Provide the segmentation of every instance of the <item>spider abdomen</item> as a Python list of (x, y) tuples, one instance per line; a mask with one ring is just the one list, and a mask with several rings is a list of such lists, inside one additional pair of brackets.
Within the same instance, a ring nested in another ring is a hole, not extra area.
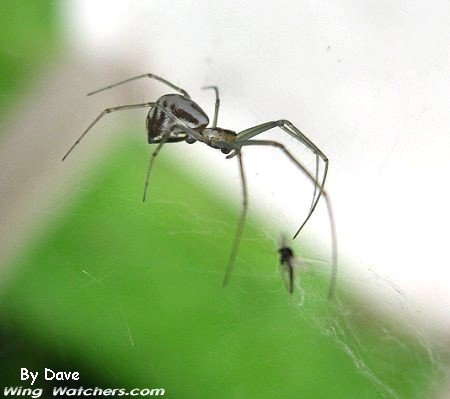
[[(209, 123), (209, 119), (205, 112), (201, 109), (199, 105), (186, 96), (175, 94), (161, 96), (156, 103), (165, 110), (179, 119), (188, 127), (197, 131), (200, 133)], [(187, 134), (183, 132), (183, 128), (178, 126), (177, 123), (162, 111), (156, 107), (152, 107), (148, 113), (146, 125), (147, 125), (148, 142), (153, 143), (160, 140), (162, 135), (169, 132), (169, 138), (178, 138), (187, 137)]]

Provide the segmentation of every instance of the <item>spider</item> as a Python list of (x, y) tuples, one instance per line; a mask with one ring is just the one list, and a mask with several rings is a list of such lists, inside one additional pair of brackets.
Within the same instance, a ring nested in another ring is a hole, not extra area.
[[(223, 285), (227, 284), (230, 278), (242, 234), (248, 206), (247, 186), (241, 149), (247, 146), (271, 146), (280, 149), (312, 183), (314, 187), (312, 202), (308, 214), (292, 238), (296, 238), (310, 218), (314, 211), (321, 196), (325, 199), (329, 216), (332, 239), (332, 269), (335, 270), (337, 259), (334, 220), (329, 197), (324, 189), (328, 168), (328, 159), (318, 147), (288, 120), (271, 121), (254, 126), (239, 132), (221, 128), (217, 126), (219, 108), (220, 104), (219, 91), (216, 86), (207, 86), (202, 89), (213, 89), (215, 93), (215, 110), (212, 124), (209, 128), (209, 119), (207, 115), (198, 104), (194, 102), (185, 90), (158, 76), (149, 73), (130, 78), (88, 93), (89, 96), (120, 85), (143, 78), (149, 78), (154, 79), (168, 86), (179, 94), (167, 94), (162, 96), (155, 102), (148, 102), (118, 106), (105, 109), (96, 117), (69, 149), (62, 159), (63, 162), (67, 157), (97, 122), (105, 115), (114, 112), (142, 108), (150, 108), (146, 121), (148, 143), (157, 145), (150, 158), (145, 181), (143, 200), (145, 202), (150, 175), (154, 161), (164, 144), (171, 143), (185, 142), (191, 144), (198, 141), (218, 150), (227, 155), (226, 159), (237, 157), (242, 188), (242, 208), (224, 278)], [(280, 128), (286, 133), (305, 145), (315, 155), (316, 161), (315, 178), (281, 143), (271, 140), (255, 140), (254, 137), (276, 127)], [(324, 165), (322, 176), (319, 183), (319, 162), (320, 158)]]

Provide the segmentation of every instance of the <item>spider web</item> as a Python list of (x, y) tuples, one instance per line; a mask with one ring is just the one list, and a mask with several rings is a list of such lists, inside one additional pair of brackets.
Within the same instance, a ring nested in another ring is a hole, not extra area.
[[(361, 336), (361, 320), (370, 315), (372, 319), (372, 333), (378, 342), (388, 342), (394, 346), (396, 351), (412, 357), (417, 361), (430, 366), (426, 372), (429, 385), (426, 389), (415, 384), (414, 379), (405, 379), (405, 383), (410, 384), (417, 397), (435, 397), (440, 387), (440, 382), (448, 376), (448, 369), (441, 357), (442, 349), (433, 344), (430, 334), (421, 328), (414, 315), (418, 310), (411, 307), (400, 289), (387, 278), (372, 270), (372, 277), (377, 283), (377, 289), (389, 298), (387, 302), (400, 311), (394, 320), (386, 314), (361, 298), (359, 304), (346, 297), (343, 301), (338, 297), (330, 304), (325, 316), (318, 314), (316, 305), (324, 302), (324, 292), (313, 290), (306, 291), (302, 284), (304, 275), (312, 272), (313, 276), (327, 280), (329, 276), (330, 262), (319, 259), (301, 257), (301, 267), (296, 272), (296, 294), (291, 298), (290, 305), (296, 308), (303, 319), (337, 346), (353, 363), (355, 371), (372, 384), (383, 398), (400, 398), (404, 396), (392, 385), (388, 373), (377, 370), (372, 357), (376, 357), (376, 349), (371, 349)], [(274, 205), (293, 198), (292, 192), (302, 192), (303, 201), (295, 199), (296, 204), (308, 210), (308, 203), (304, 194), (308, 189), (306, 184), (298, 184), (297, 191), (292, 189), (292, 181), (298, 182), (298, 171), (280, 179), (273, 166), (286, 161), (271, 154), (270, 158), (262, 154), (262, 159), (270, 159), (270, 165), (261, 171), (262, 162), (256, 163), (260, 169), (249, 167), (252, 158), (246, 155), (245, 162), (249, 177), (250, 196), (256, 196), (255, 208), (265, 227), (261, 236), (255, 240), (265, 239), (274, 242), (273, 225), (293, 225), (292, 214), (285, 215)], [(305, 163), (313, 172), (314, 160), (305, 148), (298, 151), (298, 143), (291, 139), (281, 138), (274, 133), (266, 135), (271, 139), (280, 141), (300, 159), (306, 159)], [(316, 222), (322, 225), (330, 223), (326, 215), (326, 210), (322, 209), (322, 215), (318, 216)], [(323, 254), (329, 252), (329, 243), (327, 251), (324, 244), (314, 250)], [(261, 184), (251, 184), (252, 178), (262, 180), (266, 188), (261, 188)], [(314, 247), (306, 236), (301, 242), (308, 247)], [(318, 232), (330, 234), (323, 227), (313, 230), (317, 236)], [(262, 196), (265, 200), (270, 199), (265, 205), (257, 202)], [(262, 278), (258, 271), (250, 266), (255, 274)], [(267, 186), (271, 186), (269, 195), (267, 195)], [(282, 182), (274, 189), (277, 180)], [(285, 174), (287, 168), (280, 168)], [(272, 277), (279, 278), (276, 272)], [(209, 175), (211, 181), (216, 180)], [(214, 168), (216, 174), (219, 168)], [(247, 239), (244, 236), (243, 245)], [(290, 197), (285, 194), (289, 191)], [(310, 252), (306, 255), (313, 256)]]
[[(246, 160), (251, 200), (249, 216), (230, 284), (225, 290), (220, 287), (239, 212), (239, 183), (231, 191), (236, 205), (229, 204), (227, 195), (218, 194), (217, 182), (199, 174), (201, 183), (187, 177), (195, 170), (191, 159), (169, 158), (182, 151), (180, 146), (168, 147), (158, 162), (151, 180), (149, 203), (140, 203), (140, 192), (148, 151), (133, 139), (117, 142), (114, 151), (100, 168), (84, 181), (73, 185), (77, 199), (66, 214), (54, 222), (48, 234), (35, 243), (27, 256), (18, 260), (20, 274), (14, 278), (3, 301), (15, 310), (7, 316), (16, 323), (29, 320), (33, 313), (43, 318), (39, 326), (59, 343), (59, 355), (70, 352), (74, 342), (82, 349), (79, 356), (96, 367), (105, 367), (108, 378), (118, 384), (122, 379), (142, 383), (148, 379), (150, 369), (156, 374), (155, 383), (172, 390), (181, 383), (187, 396), (192, 391), (181, 376), (186, 373), (191, 381), (200, 382), (205, 372), (216, 383), (195, 388), (198, 395), (215, 393), (215, 384), (221, 385), (224, 393), (238, 389), (260, 394), (275, 389), (287, 393), (308, 387), (286, 377), (278, 376), (279, 383), (269, 384), (268, 369), (277, 374), (282, 367), (287, 376), (311, 368), (314, 351), (331, 353), (316, 365), (329, 383), (339, 389), (336, 371), (327, 374), (327, 361), (335, 365), (344, 362), (346, 371), (368, 382), (359, 397), (372, 397), (374, 391), (382, 398), (402, 398), (398, 386), (421, 398), (431, 396), (436, 387), (423, 381), (438, 381), (446, 370), (438, 354), (417, 327), (399, 320), (392, 324), (373, 314), (370, 305), (346, 298), (330, 304), (326, 298), (329, 270), (327, 255), (330, 246), (325, 244), (319, 250), (309, 245), (306, 231), (300, 240), (291, 243), (298, 257), (303, 259), (307, 270), (296, 270), (295, 290), (292, 298), (287, 293), (278, 269), (277, 249), (279, 234), (291, 224), (295, 230), (297, 220), (283, 216), (279, 189), (271, 191), (276, 225), (264, 207), (259, 207), (255, 182), (261, 172), (252, 170), (250, 155)], [(402, 383), (391, 379), (398, 374), (382, 363), (396, 362), (399, 357), (418, 363)], [(396, 356), (379, 359), (380, 342), (396, 350)], [(238, 362), (227, 358), (241, 354), (243, 344), (251, 351)], [(404, 305), (404, 314), (408, 313), (401, 292), (395, 291), (395, 298)], [(307, 212), (313, 190), (310, 185), (305, 202)], [(45, 347), (51, 344), (45, 334), (38, 339)], [(363, 320), (371, 318), (369, 337)], [(280, 364), (269, 361), (274, 355), (280, 359)], [(151, 365), (140, 357), (144, 354), (151, 359)], [(61, 313), (72, 315), (61, 322)], [(311, 223), (323, 223), (320, 215)], [(52, 280), (52, 290), (37, 288), (48, 286)], [(33, 326), (26, 323), (26, 331), (33, 331)], [(321, 390), (323, 395), (331, 388), (323, 386)], [(225, 161), (221, 164), (229, 168), (232, 161)], [(124, 362), (129, 365), (125, 372), (121, 366)], [(176, 376), (167, 371), (176, 367)], [(348, 393), (349, 387), (341, 386), (341, 390)], [(265, 380), (250, 377), (255, 373)], [(340, 274), (340, 286), (346, 284)], [(189, 366), (195, 357), (196, 367)], [(317, 213), (325, 213), (322, 205)], [(15, 292), (31, 294), (15, 296)]]

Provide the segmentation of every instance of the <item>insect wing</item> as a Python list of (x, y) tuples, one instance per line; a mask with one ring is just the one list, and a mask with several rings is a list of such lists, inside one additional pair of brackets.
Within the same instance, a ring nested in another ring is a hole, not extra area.
[(285, 262), (280, 264), (280, 272), (284, 281), (286, 288), (291, 295), (293, 293), (294, 285), (294, 270), (292, 264), (289, 262)]

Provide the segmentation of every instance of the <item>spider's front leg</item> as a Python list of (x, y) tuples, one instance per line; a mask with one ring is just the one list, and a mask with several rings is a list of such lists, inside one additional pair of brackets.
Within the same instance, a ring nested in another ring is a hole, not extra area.
[(100, 113), (94, 120), (85, 130), (69, 149), (62, 159), (63, 162), (73, 150), (100, 119), (104, 116), (111, 113), (119, 111), (129, 110), (143, 108), (147, 108), (156, 107), (182, 127), (184, 131), (195, 139), (201, 141), (203, 138), (203, 136), (194, 130), (188, 127), (185, 123), (162, 107), (161, 105), (155, 102), (147, 102), (144, 103), (125, 105), (115, 107), (107, 108)]
[(98, 121), (104, 116), (112, 112), (128, 110), (142, 108), (147, 108), (152, 107), (157, 105), (153, 102), (148, 102), (146, 103), (124, 105), (115, 107), (107, 108), (100, 113), (94, 120), (85, 130), (69, 149), (62, 159), (63, 162), (73, 150)]
[[(203, 137), (196, 131), (188, 127), (185, 123), (162, 107), (161, 105), (155, 102), (146, 102), (148, 103), (131, 104), (108, 108), (102, 111), (85, 130), (69, 149), (62, 159), (63, 162), (68, 156), (100, 119), (104, 116), (113, 112), (144, 108), (148, 108), (155, 107), (172, 119), (176, 123), (175, 127), (180, 127), (193, 138), (200, 141)], [(182, 139), (178, 137), (170, 137), (171, 131), (168, 131), (161, 136), (161, 138), (157, 141), (154, 142), (159, 144), (156, 149), (152, 153), (147, 173), (143, 198), (143, 201), (145, 201), (149, 178), (155, 157), (156, 157), (164, 144), (168, 142), (175, 142), (184, 141), (184, 138)]]
[(177, 91), (186, 97), (190, 98), (189, 94), (185, 90), (162, 78), (156, 75), (149, 73), (146, 74), (138, 75), (107, 86), (88, 93), (88, 96), (96, 94), (105, 90), (107, 90), (123, 84), (143, 78), (149, 78), (154, 79), (168, 86)]

